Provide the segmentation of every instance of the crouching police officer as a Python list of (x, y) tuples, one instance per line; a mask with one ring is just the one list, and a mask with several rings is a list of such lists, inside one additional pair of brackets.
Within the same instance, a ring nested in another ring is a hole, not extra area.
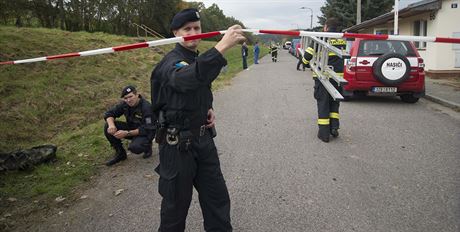
[[(116, 105), (104, 114), (104, 118), (106, 122), (104, 129), (104, 134), (116, 152), (114, 157), (106, 163), (108, 167), (127, 158), (126, 152), (123, 147), (121, 139), (130, 139), (131, 141), (128, 148), (131, 152), (137, 154), (144, 153), (143, 158), (149, 158), (152, 154), (152, 141), (155, 133), (155, 129), (152, 117), (151, 104), (139, 94), (137, 92), (134, 86), (127, 86), (123, 88), (121, 95), (123, 102)], [(123, 115), (126, 117), (126, 122), (116, 121), (115, 119)]]
[[(159, 125), (157, 131), (156, 140), (159, 145), (160, 164), (156, 169), (160, 176), (158, 189), (162, 197), (161, 210), (161, 221), (159, 231), (168, 232), (184, 231), (187, 213), (191, 202), (193, 186), (197, 190), (204, 219), (204, 231), (232, 231), (230, 219), (230, 199), (221, 169), (216, 147), (213, 140), (215, 135), (214, 124), (215, 117), (212, 106), (213, 98), (211, 90), (211, 85), (227, 62), (223, 55), (227, 50), (245, 40), (241, 26), (235, 25), (229, 28), (221, 40), (214, 47), (199, 55), (197, 49), (200, 39), (181, 42), (161, 60), (152, 72), (151, 81), (153, 110), (158, 117)], [(201, 33), (200, 15), (196, 9), (185, 9), (174, 16), (170, 26), (175, 37), (190, 36)]]
[[(318, 134), (318, 138), (324, 142), (329, 142), (330, 135), (337, 138), (339, 135), (338, 128), (339, 130), (339, 112), (340, 102), (333, 99), (318, 79), (316, 72), (313, 75), (315, 81), (314, 90), (314, 97), (317, 101), (318, 113), (318, 123), (319, 129)], [(333, 67), (334, 72), (343, 77), (344, 60), (331, 51), (328, 55), (328, 65)], [(339, 22), (335, 17), (327, 19), (323, 29), (326, 32), (337, 32), (338, 30)], [(342, 39), (330, 39), (328, 42), (332, 45), (340, 49), (346, 49), (346, 41)], [(312, 58), (315, 52), (311, 45), (306, 50), (303, 59), (304, 64), (307, 64)], [(341, 93), (341, 87), (332, 79), (330, 79), (331, 84)]]

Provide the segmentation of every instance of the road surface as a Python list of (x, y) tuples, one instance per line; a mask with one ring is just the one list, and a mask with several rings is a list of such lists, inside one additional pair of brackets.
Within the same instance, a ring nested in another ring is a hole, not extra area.
[[(235, 231), (266, 232), (293, 231), (297, 232), (312, 231), (383, 231), (412, 231), (421, 232), (460, 231), (460, 118), (459, 113), (449, 111), (423, 99), (415, 104), (402, 103), (398, 98), (369, 98), (342, 103), (340, 137), (326, 144), (316, 138), (316, 104), (313, 98), (313, 82), (310, 71), (296, 71), (295, 67), (297, 60), (281, 49), (278, 63), (272, 63), (266, 55), (260, 63), (237, 75), (231, 85), (215, 93), (214, 107), (216, 114), (218, 136), (216, 142), (219, 151), (222, 168), (228, 187), (232, 203), (232, 223)], [(126, 161), (114, 167), (105, 167), (100, 177), (86, 190), (80, 194), (88, 196), (67, 207), (59, 208), (43, 222), (23, 226), (17, 230), (45, 231), (156, 231), (159, 221), (160, 197), (157, 191), (158, 176), (152, 171), (158, 162), (157, 156), (146, 161), (139, 156), (130, 155)], [(195, 191), (188, 218), (186, 231), (203, 231), (201, 212)], [(114, 192), (119, 189), (125, 190), (116, 197)]]

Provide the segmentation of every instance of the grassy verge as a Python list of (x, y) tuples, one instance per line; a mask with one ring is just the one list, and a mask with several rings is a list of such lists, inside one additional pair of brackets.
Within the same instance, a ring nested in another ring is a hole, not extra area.
[[(150, 74), (154, 65), (161, 59), (162, 55), (174, 46), (170, 45), (154, 49), (142, 49), (112, 54), (19, 65), (0, 67), (0, 117), (5, 123), (0, 124), (0, 151), (4, 152), (49, 143), (58, 145), (57, 162), (40, 165), (30, 171), (11, 171), (0, 174), (0, 230), (14, 224), (14, 220), (40, 208), (31, 202), (51, 203), (58, 196), (70, 197), (75, 189), (100, 171), (104, 160), (111, 156), (111, 150), (102, 132), (102, 116), (106, 109), (118, 101), (117, 97), (122, 86), (133, 83), (149, 100), (150, 92)], [(0, 27), (0, 60), (5, 61), (102, 48), (138, 42), (135, 38), (96, 33), (78, 32), (74, 33), (57, 30), (5, 27)], [(227, 51), (228, 67), (213, 84), (213, 89), (218, 89), (230, 83), (230, 79), (242, 69), (240, 46)], [(199, 50), (204, 51), (214, 46), (215, 42), (203, 42)], [(267, 54), (263, 47), (260, 54)], [(250, 55), (248, 63), (253, 61)], [(5, 213), (12, 216), (4, 217)]]

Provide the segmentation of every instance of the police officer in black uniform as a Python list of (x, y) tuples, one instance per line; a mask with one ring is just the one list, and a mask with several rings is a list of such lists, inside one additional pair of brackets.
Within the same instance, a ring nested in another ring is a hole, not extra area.
[[(137, 92), (134, 86), (129, 85), (123, 88), (121, 95), (123, 101), (113, 107), (104, 114), (105, 123), (104, 134), (116, 152), (115, 156), (105, 164), (110, 166), (127, 158), (126, 152), (123, 147), (121, 139), (130, 139), (131, 141), (128, 148), (131, 152), (137, 154), (144, 153), (143, 158), (149, 158), (152, 154), (152, 142), (155, 132), (154, 121), (152, 117), (151, 104), (139, 94)], [(118, 121), (115, 119), (123, 115), (126, 117), (126, 122)]]
[[(318, 123), (319, 129), (318, 134), (318, 138), (325, 142), (329, 142), (330, 135), (337, 138), (339, 135), (338, 128), (339, 130), (339, 112), (340, 102), (333, 99), (318, 79), (315, 72), (313, 75), (315, 81), (314, 90), (314, 96), (317, 101), (318, 113)], [(328, 65), (333, 67), (334, 72), (343, 76), (344, 61), (333, 52), (329, 52)], [(339, 21), (335, 18), (329, 18), (326, 22), (323, 28), (325, 32), (338, 32)], [(346, 41), (342, 39), (330, 39), (328, 42), (332, 45), (340, 49), (346, 49)], [(311, 60), (315, 52), (311, 45), (306, 50), (303, 59), (304, 64)], [(330, 79), (331, 84), (341, 93), (341, 87), (332, 79)]]
[[(160, 163), (155, 170), (160, 174), (159, 185), (159, 193), (163, 197), (161, 205), (161, 222), (159, 232), (184, 231), (186, 218), (192, 197), (193, 186), (197, 190), (204, 219), (204, 230), (209, 231), (232, 231), (230, 220), (230, 201), (228, 192), (221, 169), (216, 147), (213, 140), (215, 133), (214, 127), (213, 96), (211, 90), (211, 85), (227, 62), (223, 55), (228, 49), (245, 40), (241, 27), (236, 25), (229, 28), (221, 40), (212, 48), (201, 54), (196, 50), (200, 40), (196, 40), (181, 42), (161, 60), (152, 72), (151, 81), (153, 110), (158, 119), (158, 127), (155, 140), (159, 143)], [(196, 35), (201, 33), (200, 15), (196, 9), (186, 9), (174, 15), (170, 28), (176, 37)]]

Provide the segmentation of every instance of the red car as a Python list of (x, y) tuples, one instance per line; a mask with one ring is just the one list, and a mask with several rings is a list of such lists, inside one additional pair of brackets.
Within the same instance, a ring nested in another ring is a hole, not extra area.
[(408, 103), (416, 103), (425, 93), (425, 85), (424, 62), (413, 43), (408, 41), (382, 40), (373, 40), (357, 39), (352, 42), (350, 53), (350, 59), (345, 59), (344, 77), (349, 83), (344, 85), (342, 95), (347, 99), (357, 95), (363, 96), (364, 95), (395, 95), (400, 96), (401, 100)]

